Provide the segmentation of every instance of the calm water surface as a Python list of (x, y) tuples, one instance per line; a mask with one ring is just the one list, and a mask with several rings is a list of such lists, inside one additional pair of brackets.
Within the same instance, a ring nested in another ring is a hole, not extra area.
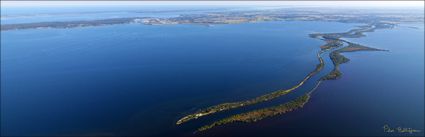
[[(367, 37), (352, 39), (347, 40), (372, 47), (390, 50), (389, 52), (364, 52), (344, 53), (351, 61), (346, 64), (341, 65), (341, 71), (344, 73), (341, 79), (334, 81), (326, 81), (314, 92), (311, 100), (303, 109), (290, 113), (258, 122), (254, 124), (236, 124), (223, 128), (212, 129), (208, 134), (221, 135), (228, 135), (230, 132), (233, 135), (250, 135), (262, 133), (260, 135), (331, 135), (360, 135), (423, 136), (424, 132), (424, 39), (424, 33), (423, 24), (403, 24), (394, 29), (380, 30), (371, 33), (367, 33)], [(412, 134), (406, 133), (387, 133), (383, 131), (383, 126), (386, 124), (392, 128), (400, 127), (421, 130), (421, 132)], [(415, 26), (419, 29), (413, 29), (405, 26)], [(245, 132), (236, 132), (241, 130)]]
[[(316, 53), (323, 42), (307, 37), (310, 32), (339, 32), (346, 31), (359, 24), (350, 24), (327, 22), (264, 22), (227, 25), (216, 25), (208, 27), (199, 25), (169, 25), (153, 26), (132, 24), (66, 29), (40, 29), (9, 31), (1, 32), (1, 91), (1, 119), (2, 135), (176, 135), (191, 135), (196, 128), (224, 116), (214, 116), (189, 123), (183, 126), (175, 126), (175, 122), (181, 117), (198, 109), (226, 101), (237, 101), (250, 98), (276, 90), (293, 86), (314, 68), (317, 63)], [(371, 33), (366, 38), (356, 39), (358, 43), (390, 50), (392, 52), (362, 52), (345, 54), (353, 61), (340, 66), (344, 74), (341, 80), (325, 82), (314, 94), (312, 101), (303, 109), (289, 114), (272, 118), (253, 124), (234, 124), (221, 128), (216, 128), (203, 134), (209, 135), (234, 134), (264, 135), (268, 134), (285, 135), (315, 133), (332, 134), (361, 134), (371, 133), (382, 134), (381, 128), (385, 123), (396, 126), (400, 125), (423, 130), (423, 76), (423, 29), (398, 28), (391, 30), (384, 30)], [(299, 91), (305, 91), (313, 86), (315, 81), (311, 81)], [(331, 66), (327, 65), (325, 70), (330, 70)], [(301, 92), (290, 96), (297, 97)]]

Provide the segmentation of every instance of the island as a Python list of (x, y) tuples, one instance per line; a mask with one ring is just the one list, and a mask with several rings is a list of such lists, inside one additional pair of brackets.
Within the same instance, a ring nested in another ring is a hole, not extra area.
[(319, 60), (319, 64), (316, 65), (315, 69), (311, 72), (302, 80), (296, 85), (294, 86), (289, 89), (283, 89), (279, 90), (251, 99), (243, 101), (227, 103), (224, 103), (199, 110), (196, 112), (183, 117), (176, 122), (177, 125), (187, 122), (191, 120), (219, 112), (237, 108), (255, 104), (271, 100), (287, 94), (303, 85), (306, 81), (316, 74), (322, 70), (324, 66), (324, 62), (322, 57), (320, 56), (323, 52), (324, 51), (319, 51), (321, 52), (317, 53), (317, 57)]
[[(331, 48), (343, 47), (339, 49), (332, 51), (329, 55), (334, 65), (334, 69), (329, 73), (325, 76), (320, 79), (324, 80), (334, 80), (340, 78), (342, 74), (340, 71), (339, 65), (351, 61), (340, 53), (346, 52), (367, 51), (389, 51), (387, 50), (379, 49), (368, 47), (358, 44), (353, 43), (340, 38), (355, 38), (364, 37), (366, 32), (372, 32), (378, 29), (388, 29), (392, 28), (397, 24), (393, 24), (385, 22), (374, 22), (367, 25), (359, 26), (359, 28), (353, 29), (347, 32), (341, 33), (323, 33), (325, 34), (318, 33), (314, 34), (310, 34), (310, 37), (314, 38), (318, 38), (325, 41), (326, 43), (325, 45), (320, 47), (322, 50), (333, 49)], [(349, 46), (342, 47), (344, 42)]]
[(229, 103), (224, 103), (213, 106), (203, 109), (199, 110), (196, 112), (183, 117), (179, 119), (176, 123), (178, 125), (189, 121), (195, 119), (205, 116), (213, 114), (219, 112), (237, 108), (255, 104), (271, 100), (276, 98), (287, 94), (301, 86), (310, 78), (319, 72), (320, 72), (324, 65), (323, 59), (319, 55), (328, 50), (332, 50), (337, 48), (342, 47), (344, 42), (350, 45), (341, 49), (332, 51), (329, 55), (334, 65), (334, 69), (327, 75), (321, 78), (323, 80), (328, 80), (335, 79), (339, 78), (342, 74), (339, 70), (339, 64), (345, 63), (349, 61), (349, 59), (339, 53), (344, 52), (352, 51), (350, 52), (368, 50), (379, 51), (379, 49), (370, 48), (368, 47), (342, 40), (339, 38), (348, 37), (363, 37), (365, 32), (372, 32), (376, 29), (381, 28), (390, 28), (394, 27), (394, 24), (384, 23), (376, 23), (372, 23), (368, 25), (362, 26), (356, 29), (353, 29), (347, 32), (341, 33), (327, 33), (323, 34), (319, 33), (315, 34), (310, 34), (310, 37), (315, 38), (319, 38), (325, 41), (325, 45), (320, 46), (321, 50), (317, 55), (318, 60), (319, 58), (319, 63), (313, 71), (308, 74), (305, 78), (296, 85), (289, 89), (283, 90), (278, 90), (249, 100)]
[[(383, 29), (392, 28), (397, 24), (393, 24), (385, 22), (373, 22), (366, 25), (358, 27), (360, 28), (351, 29), (350, 31), (341, 33), (318, 33), (308, 35), (312, 38), (317, 38), (322, 40), (326, 43), (320, 47), (320, 51), (317, 55), (321, 63), (317, 65), (315, 70), (307, 75), (308, 78), (317, 73), (323, 68), (324, 64), (323, 60), (319, 55), (325, 52), (330, 51), (329, 56), (334, 66), (334, 68), (331, 72), (319, 79), (315, 87), (304, 95), (297, 98), (286, 103), (275, 106), (255, 110), (239, 114), (233, 115), (229, 117), (216, 121), (211, 124), (207, 125), (201, 127), (197, 130), (198, 132), (207, 130), (217, 126), (223, 125), (235, 122), (254, 122), (261, 120), (265, 118), (283, 114), (290, 112), (297, 109), (301, 108), (309, 101), (311, 92), (318, 88), (322, 81), (329, 80), (333, 80), (337, 79), (341, 77), (342, 73), (339, 69), (339, 65), (345, 63), (350, 60), (340, 53), (348, 52), (367, 51), (389, 51), (387, 50), (373, 48), (350, 42), (340, 38), (355, 38), (364, 37), (366, 32), (372, 32), (376, 29)], [(189, 120), (194, 119), (217, 112), (229, 109), (231, 108), (223, 107), (220, 105), (218, 105), (206, 110), (210, 111), (201, 111), (192, 115), (183, 118), (178, 121), (178, 125)], [(262, 100), (257, 102), (253, 102), (253, 104), (262, 102), (270, 100), (286, 94), (290, 92), (290, 91), (280, 95), (278, 91), (265, 95), (273, 95), (273, 93), (277, 93), (278, 95), (271, 98), (267, 98), (267, 100)], [(304, 79), (301, 83), (290, 89), (297, 88), (303, 84), (308, 79)], [(238, 108), (243, 106), (246, 104), (239, 104)], [(238, 103), (233, 104), (238, 106)]]
[(234, 115), (227, 118), (222, 119), (211, 124), (200, 127), (197, 131), (199, 132), (207, 130), (212, 128), (218, 126), (235, 122), (255, 122), (261, 120), (265, 118), (283, 114), (290, 112), (303, 107), (309, 100), (311, 96), (311, 93), (316, 90), (319, 85), (320, 85), (321, 81), (318, 81), (316, 85), (312, 90), (301, 96), (293, 100), (283, 104), (276, 106), (260, 109)]

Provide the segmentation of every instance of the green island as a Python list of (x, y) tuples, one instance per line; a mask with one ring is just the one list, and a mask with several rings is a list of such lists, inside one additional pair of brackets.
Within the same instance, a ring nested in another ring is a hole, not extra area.
[[(317, 56), (320, 62), (317, 66), (315, 70), (308, 74), (306, 78), (297, 85), (287, 90), (280, 90), (255, 98), (251, 100), (231, 103), (226, 103), (211, 107), (180, 119), (177, 123), (178, 124), (207, 115), (230, 109), (258, 103), (270, 100), (286, 94), (299, 87), (312, 76), (319, 72), (324, 66), (323, 59), (319, 56), (326, 51), (332, 50), (329, 56), (333, 63), (334, 69), (329, 73), (321, 78), (313, 89), (309, 92), (302, 96), (283, 104), (279, 105), (238, 114), (216, 121), (211, 124), (203, 126), (197, 130), (199, 132), (207, 130), (217, 126), (228, 124), (235, 122), (255, 122), (265, 118), (287, 113), (303, 107), (309, 100), (311, 96), (310, 95), (320, 84), (323, 80), (331, 80), (338, 79), (342, 74), (339, 69), (339, 65), (347, 62), (350, 60), (340, 53), (346, 52), (367, 51), (388, 51), (385, 50), (373, 48), (353, 43), (340, 38), (354, 38), (365, 37), (364, 32), (372, 32), (376, 29), (391, 28), (396, 24), (382, 23), (378, 22), (363, 26), (359, 26), (359, 28), (353, 29), (347, 32), (341, 33), (310, 34), (310, 37), (314, 38), (318, 38), (326, 42), (324, 45), (320, 46), (321, 49)], [(343, 46), (345, 42), (348, 46)]]
[(328, 50), (339, 47), (343, 46), (343, 42), (338, 40), (325, 40), (326, 42), (326, 44), (322, 46), (320, 46), (321, 50)]
[(296, 85), (289, 89), (285, 89), (279, 90), (251, 99), (243, 101), (227, 103), (224, 103), (206, 108), (207, 109), (202, 109), (198, 111), (197, 112), (186, 116), (178, 120), (176, 123), (178, 125), (189, 121), (195, 119), (208, 115), (227, 110), (255, 104), (262, 102), (268, 101), (287, 94), (301, 86), (309, 79), (316, 74), (322, 70), (324, 66), (324, 62), (322, 57), (320, 55), (324, 52), (322, 51), (321, 51), (317, 53), (317, 57), (319, 60), (319, 64), (316, 65), (315, 69), (311, 72), (301, 81)]
[(394, 28), (396, 24), (394, 23), (382, 21), (377, 21), (379, 22), (373, 22), (366, 25), (360, 26), (357, 27), (359, 28), (352, 29), (346, 32), (338, 33), (318, 33), (310, 34), (309, 36), (313, 38), (323, 38), (321, 39), (326, 41), (330, 40), (341, 41), (346, 41), (339, 38), (358, 38), (366, 36), (364, 33), (367, 32), (373, 32), (377, 29), (387, 29)]
[(234, 115), (228, 118), (223, 119), (213, 123), (209, 125), (204, 126), (198, 129), (198, 131), (204, 131), (213, 127), (221, 125), (238, 121), (245, 122), (255, 122), (264, 118), (276, 115), (285, 113), (296, 109), (302, 107), (307, 102), (310, 97), (309, 95), (304, 95), (300, 97), (287, 103), (272, 107), (257, 110), (240, 114)]
[(220, 125), (229, 124), (235, 122), (247, 122), (245, 123), (255, 122), (261, 120), (265, 118), (283, 114), (296, 110), (303, 107), (309, 100), (311, 98), (311, 94), (321, 83), (321, 81), (318, 81), (318, 82), (314, 88), (310, 91), (303, 95), (293, 100), (283, 104), (276, 106), (260, 109), (234, 115), (231, 116), (212, 123), (212, 124), (207, 125), (200, 127), (197, 131), (199, 132), (207, 130)]
[[(341, 33), (324, 33), (310, 34), (310, 37), (315, 38), (319, 38), (325, 41), (324, 45), (320, 46), (321, 51), (317, 53), (317, 57), (320, 63), (316, 67), (313, 71), (308, 74), (305, 78), (296, 85), (289, 89), (282, 90), (278, 90), (255, 98), (243, 101), (224, 103), (206, 108), (198, 111), (192, 114), (187, 115), (183, 117), (176, 122), (177, 125), (205, 116), (213, 114), (219, 112), (237, 108), (255, 104), (271, 100), (276, 98), (287, 94), (301, 86), (309, 79), (323, 69), (324, 63), (323, 59), (320, 55), (326, 51), (335, 49), (341, 47), (343, 48), (332, 51), (329, 55), (334, 65), (334, 69), (328, 74), (322, 77), (321, 80), (331, 80), (338, 79), (342, 74), (339, 69), (339, 65), (345, 63), (350, 60), (341, 54), (343, 52), (368, 51), (382, 51), (381, 49), (377, 49), (368, 47), (353, 43), (340, 39), (341, 38), (356, 38), (366, 36), (362, 33), (367, 32), (372, 32), (376, 29), (387, 28), (392, 28), (394, 24), (378, 22), (379, 23), (370, 23), (369, 25), (359, 26), (359, 28), (353, 29), (347, 32)], [(343, 47), (343, 46), (345, 42), (349, 46)]]
[(392, 28), (396, 25), (394, 24), (382, 22), (376, 22), (368, 25), (360, 26), (356, 29), (353, 29), (347, 32), (343, 33), (338, 33), (314, 34), (310, 34), (310, 37), (315, 38), (322, 38), (322, 40), (326, 41), (327, 45), (321, 46), (321, 49), (324, 50), (334, 47), (340, 47), (342, 46), (344, 42), (348, 44), (348, 46), (342, 48), (337, 50), (335, 50), (329, 54), (330, 58), (332, 61), (334, 65), (334, 69), (329, 73), (321, 78), (323, 80), (334, 80), (339, 78), (343, 75), (342, 74), (339, 69), (339, 65), (351, 61), (340, 53), (346, 52), (367, 51), (388, 51), (386, 50), (378, 49), (365, 46), (358, 44), (357, 44), (340, 39), (341, 38), (354, 38), (365, 37), (364, 33), (367, 32), (372, 32), (376, 30), (374, 29), (379, 29)]
[(349, 42), (348, 43), (349, 45), (340, 49), (334, 51), (330, 53), (330, 57), (334, 65), (334, 69), (327, 75), (323, 77), (322, 76), (322, 80), (332, 80), (340, 78), (342, 74), (339, 69), (339, 65), (345, 63), (346, 63), (349, 61), (351, 61), (340, 53), (347, 52), (366, 51), (388, 51), (386, 50), (379, 49), (368, 47), (361, 45)]

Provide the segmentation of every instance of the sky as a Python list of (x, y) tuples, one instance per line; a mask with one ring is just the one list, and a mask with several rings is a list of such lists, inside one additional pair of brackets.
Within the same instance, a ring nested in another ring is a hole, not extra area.
[(287, 5), (294, 6), (322, 6), (345, 7), (424, 7), (424, 1), (1, 1), (1, 7), (24, 7), (47, 6), (110, 6), (115, 5), (119, 6), (132, 5), (132, 6), (136, 5), (230, 5), (228, 6), (237, 5), (244, 5), (267, 6), (283, 6)]

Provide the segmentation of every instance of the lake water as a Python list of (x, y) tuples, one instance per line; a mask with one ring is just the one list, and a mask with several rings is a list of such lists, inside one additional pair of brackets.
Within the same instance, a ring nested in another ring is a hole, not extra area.
[[(304, 108), (294, 112), (264, 120), (258, 122), (253, 124), (243, 124), (214, 129), (204, 135), (214, 134), (215, 135), (248, 135), (283, 135), (298, 136), (327, 135), (340, 135), (367, 136), (371, 135), (382, 136), (424, 136), (424, 131), (424, 39), (424, 33), (423, 24), (402, 24), (394, 29), (378, 30), (375, 32), (367, 33), (367, 37), (348, 39), (347, 40), (372, 47), (390, 50), (389, 52), (364, 52), (344, 53), (351, 61), (340, 66), (343, 75), (341, 79), (334, 81), (324, 81), (317, 90), (313, 93), (311, 101)], [(421, 130), (419, 133), (388, 133), (383, 130), (384, 125), (387, 125), (394, 129), (398, 127), (409, 128)], [(405, 26), (414, 26), (419, 29), (413, 29)], [(237, 132), (241, 130), (245, 132)]]
[(102, 19), (124, 18), (131, 17), (158, 17), (162, 18), (179, 16), (185, 14), (196, 14), (212, 12), (218, 12), (216, 11), (224, 12), (250, 10), (263, 10), (263, 8), (257, 8), (249, 6), (208, 6), (204, 5), (194, 6), (183, 6), (147, 5), (142, 6), (138, 5), (131, 6), (128, 5), (124, 6), (87, 6), (79, 7), (69, 6), (61, 7), (63, 6), (53, 7), (37, 7), (39, 8), (31, 7), (1, 7), (1, 23), (4, 24), (29, 23), (40, 22), (65, 21), (97, 20)]
[[(329, 22), (269, 22), (206, 26), (198, 25), (165, 25), (155, 26), (134, 24), (64, 29), (42, 29), (1, 31), (1, 126), (3, 135), (191, 135), (198, 127), (242, 110), (238, 110), (196, 120), (177, 127), (174, 122), (186, 114), (192, 113), (198, 109), (224, 102), (229, 102), (252, 98), (275, 90), (289, 88), (297, 83), (313, 70), (318, 62), (316, 56), (322, 41), (307, 37), (312, 32), (344, 32), (360, 24), (352, 24)], [(344, 54), (352, 60), (340, 67), (343, 73), (341, 80), (324, 82), (314, 93), (310, 102), (301, 110), (275, 117), (251, 124), (233, 124), (223, 127), (219, 127), (198, 135), (270, 135), (348, 134), (357, 135), (370, 134), (383, 135), (382, 127), (386, 122), (391, 126), (402, 126), (423, 130), (424, 73), (423, 61), (423, 29), (400, 28), (368, 33), (368, 37), (351, 40), (358, 43), (390, 50), (390, 52), (360, 52)], [(327, 63), (325, 70), (291, 95), (265, 105), (275, 105), (301, 95), (313, 87), (317, 79), (332, 69), (329, 58), (325, 58)]]

